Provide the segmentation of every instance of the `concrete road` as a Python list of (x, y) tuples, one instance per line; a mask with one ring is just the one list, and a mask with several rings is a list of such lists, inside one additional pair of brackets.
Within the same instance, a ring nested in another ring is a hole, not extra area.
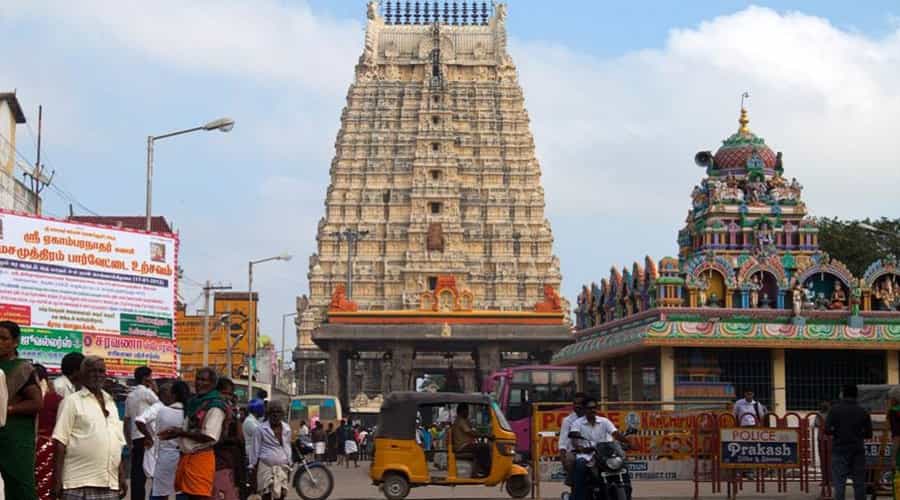
[[(380, 491), (372, 485), (368, 475), (368, 463), (360, 463), (360, 468), (330, 467), (335, 477), (335, 488), (329, 500), (384, 499)], [(412, 500), (421, 499), (452, 499), (456, 500), (475, 499), (509, 499), (504, 490), (499, 487), (464, 486), (453, 488), (447, 487), (430, 486), (419, 488), (414, 488), (408, 498)], [(693, 483), (685, 481), (645, 481), (635, 483), (634, 498), (647, 500), (654, 499), (684, 500), (693, 498)], [(737, 498), (763, 498), (785, 500), (810, 500), (818, 498), (818, 489), (812, 488), (810, 494), (801, 494), (795, 485), (789, 485), (795, 488), (789, 493), (777, 493), (774, 485), (767, 485), (766, 493), (755, 493), (753, 485), (747, 484)], [(541, 487), (541, 498), (546, 499), (559, 499), (564, 487), (559, 483), (543, 483)], [(703, 485), (700, 491), (701, 500), (727, 498), (724, 492), (713, 496), (708, 485)], [(300, 499), (293, 491), (290, 500)]]

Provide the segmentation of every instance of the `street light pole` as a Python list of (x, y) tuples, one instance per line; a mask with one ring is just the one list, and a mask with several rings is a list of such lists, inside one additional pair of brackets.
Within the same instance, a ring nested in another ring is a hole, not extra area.
[(287, 313), (282, 315), (281, 349), (281, 358), (279, 362), (278, 378), (277, 382), (281, 382), (283, 377), (284, 355), (286, 351), (285, 340), (285, 322), (288, 317), (297, 316), (297, 312), (293, 312), (291, 313)]
[(146, 186), (146, 221), (145, 228), (148, 233), (151, 229), (152, 199), (152, 187), (154, 142), (157, 140), (194, 132), (202, 130), (207, 131), (218, 130), (222, 132), (228, 132), (233, 129), (235, 122), (229, 118), (221, 118), (200, 126), (173, 132), (156, 136), (148, 136), (147, 141), (147, 163)]
[(262, 259), (249, 261), (248, 266), (248, 333), (249, 337), (247, 365), (248, 379), (248, 402), (252, 397), (252, 390), (253, 370), (255, 362), (256, 348), (256, 321), (255, 308), (253, 302), (253, 265), (276, 260), (289, 261), (293, 257), (286, 253), (281, 255)]
[(216, 290), (227, 290), (231, 289), (231, 285), (212, 285), (208, 279), (203, 288), (205, 301), (203, 323), (203, 340), (202, 363), (203, 367), (209, 366), (209, 354), (210, 332), (209, 324), (210, 312), (210, 292)]

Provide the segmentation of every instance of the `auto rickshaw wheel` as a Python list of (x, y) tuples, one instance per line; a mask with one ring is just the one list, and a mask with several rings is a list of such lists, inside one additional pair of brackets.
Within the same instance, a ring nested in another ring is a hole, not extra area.
[(507, 479), (505, 487), (508, 494), (513, 498), (524, 498), (531, 493), (531, 484), (527, 475), (516, 475)]
[(382, 484), (382, 489), (386, 498), (390, 500), (401, 500), (407, 497), (410, 490), (410, 486), (408, 480), (402, 475), (398, 473), (389, 473), (384, 476)]

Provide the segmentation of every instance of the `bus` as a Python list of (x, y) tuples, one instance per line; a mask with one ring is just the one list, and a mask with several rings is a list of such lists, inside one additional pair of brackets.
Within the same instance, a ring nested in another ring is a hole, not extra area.
[(316, 394), (305, 395), (292, 397), (288, 414), (289, 423), (294, 435), (298, 435), (301, 423), (306, 422), (311, 431), (316, 421), (321, 421), (324, 428), (328, 428), (329, 422), (337, 429), (343, 417), (340, 400), (336, 396)]
[[(482, 391), (491, 394), (500, 406), (516, 434), (517, 454), (527, 458), (530, 454), (531, 436), (531, 403), (553, 403), (570, 404), (576, 391), (576, 368), (545, 365), (529, 365), (506, 368), (492, 373), (483, 383)], [(599, 373), (596, 369), (588, 370), (586, 392), (590, 394), (599, 394)]]

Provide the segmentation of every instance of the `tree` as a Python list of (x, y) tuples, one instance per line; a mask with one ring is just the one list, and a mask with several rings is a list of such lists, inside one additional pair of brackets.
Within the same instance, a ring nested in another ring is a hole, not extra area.
[[(817, 220), (819, 229), (819, 247), (832, 257), (843, 262), (856, 277), (862, 277), (868, 266), (877, 260), (893, 255), (900, 256), (900, 218), (890, 219), (883, 217), (876, 221), (868, 219), (843, 221), (836, 218), (821, 218)], [(873, 231), (860, 226), (861, 223), (873, 226), (880, 231)]]

